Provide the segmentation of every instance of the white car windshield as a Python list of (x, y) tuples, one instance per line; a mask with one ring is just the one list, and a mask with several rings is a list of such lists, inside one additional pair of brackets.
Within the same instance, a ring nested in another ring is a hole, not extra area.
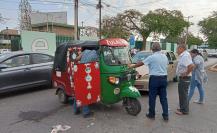
[(142, 51), (144, 52), (139, 52), (134, 56), (132, 61), (133, 63), (137, 63), (137, 62), (145, 60), (148, 56), (152, 55), (152, 52), (146, 52)]

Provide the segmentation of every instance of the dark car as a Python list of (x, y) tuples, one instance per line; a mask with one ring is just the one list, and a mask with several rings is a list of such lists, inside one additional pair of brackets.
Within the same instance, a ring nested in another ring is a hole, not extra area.
[(54, 57), (46, 54), (38, 53), (29, 53), (23, 52), (19, 51), (21, 52), (14, 52), (2, 54), (0, 57), (0, 92), (6, 92), (16, 90), (33, 87), (44, 85), (52, 85), (51, 78), (52, 69)]

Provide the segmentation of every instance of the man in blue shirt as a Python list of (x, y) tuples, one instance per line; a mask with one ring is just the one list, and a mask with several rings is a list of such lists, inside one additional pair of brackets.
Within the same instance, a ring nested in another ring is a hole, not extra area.
[(152, 48), (153, 54), (145, 59), (144, 61), (129, 65), (130, 68), (133, 68), (141, 66), (145, 64), (146, 65), (148, 65), (149, 69), (149, 77), (150, 75), (149, 82), (149, 112), (145, 115), (150, 119), (154, 119), (155, 117), (155, 112), (156, 98), (158, 94), (159, 96), (163, 111), (162, 115), (164, 120), (167, 121), (169, 120), (168, 113), (168, 109), (167, 94), (166, 90), (167, 86), (167, 69), (168, 63), (169, 63), (167, 58), (166, 55), (161, 52), (161, 48), (159, 43), (155, 42), (154, 44), (153, 42)]

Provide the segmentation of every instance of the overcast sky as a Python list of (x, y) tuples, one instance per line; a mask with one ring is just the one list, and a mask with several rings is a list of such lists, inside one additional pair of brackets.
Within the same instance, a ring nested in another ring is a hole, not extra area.
[[(217, 0), (102, 0), (103, 6), (104, 6), (102, 10), (102, 15), (106, 15), (115, 16), (117, 13), (122, 12), (127, 9), (136, 9), (144, 14), (148, 13), (148, 11), (160, 8), (165, 8), (169, 10), (181, 10), (184, 16), (194, 16), (189, 20), (195, 24), (189, 28), (196, 36), (198, 34), (199, 28), (197, 25), (198, 21), (199, 21), (206, 17), (210, 15), (212, 11), (217, 11)], [(73, 6), (74, 0), (46, 0), (33, 0), (29, 0), (34, 11), (52, 12), (53, 11), (67, 11), (68, 15), (68, 21), (69, 25), (74, 23), (73, 18), (74, 14), (73, 10)], [(0, 24), (0, 30), (5, 29), (5, 27), (14, 28), (18, 28), (18, 20), (19, 4), (20, 0), (0, 0), (0, 12), (4, 18), (8, 18), (4, 24)], [(79, 0), (79, 25), (83, 20), (85, 26), (98, 26), (98, 11), (95, 6), (98, 2), (98, 0)]]

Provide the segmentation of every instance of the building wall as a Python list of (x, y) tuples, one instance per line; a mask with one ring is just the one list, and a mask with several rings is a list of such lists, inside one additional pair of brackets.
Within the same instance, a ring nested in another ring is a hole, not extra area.
[[(69, 28), (57, 26), (53, 26), (49, 25), (48, 27), (48, 31), (54, 33), (56, 33), (56, 35), (66, 36), (70, 37), (74, 36), (74, 29), (73, 28)], [(31, 29), (34, 31), (47, 32), (47, 26), (43, 26), (39, 27), (35, 27)]]
[(31, 15), (31, 24), (36, 24), (40, 23), (51, 22), (58, 23), (67, 24), (67, 12), (33, 12)]
[(74, 36), (74, 30), (72, 28), (58, 27), (54, 26), (56, 27), (53, 27), (53, 32), (57, 34), (57, 35), (68, 36)]

